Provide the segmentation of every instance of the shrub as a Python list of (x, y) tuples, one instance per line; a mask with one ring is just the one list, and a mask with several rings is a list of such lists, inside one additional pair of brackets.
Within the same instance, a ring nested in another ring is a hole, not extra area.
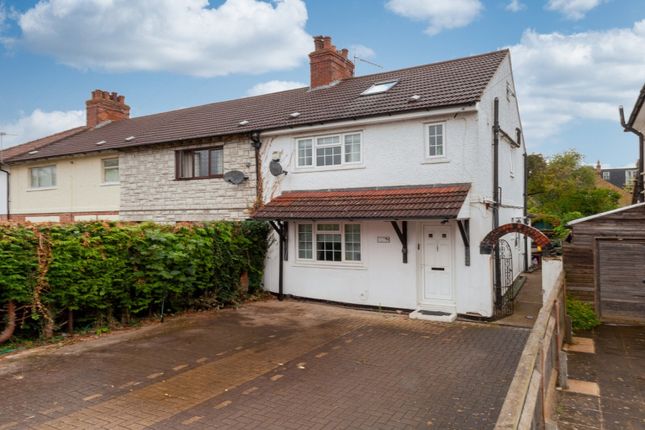
[(570, 297), (568, 297), (566, 303), (567, 313), (571, 319), (573, 330), (589, 330), (599, 325), (600, 322), (592, 305)]
[[(74, 326), (88, 328), (104, 327), (118, 320), (127, 324), (132, 317), (147, 316), (159, 312), (162, 306), (168, 312), (183, 310), (204, 298), (212, 305), (221, 306), (241, 300), (240, 278), (244, 273), (248, 274), (250, 294), (261, 289), (264, 260), (268, 244), (268, 224), (250, 221), (246, 222), (219, 222), (172, 226), (147, 223), (139, 224), (96, 222), (59, 225), (22, 226), (11, 224), (0, 225), (0, 310), (11, 301), (18, 307), (18, 334), (24, 338), (35, 337), (42, 333), (47, 337), (62, 329), (70, 331)], [(0, 324), (4, 318), (0, 312)]]

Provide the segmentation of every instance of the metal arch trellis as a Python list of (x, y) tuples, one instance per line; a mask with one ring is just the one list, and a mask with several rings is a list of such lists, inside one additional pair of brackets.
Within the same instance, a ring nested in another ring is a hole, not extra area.
[(495, 303), (495, 317), (498, 318), (512, 314), (514, 310), (514, 305), (513, 282), (514, 278), (513, 267), (512, 250), (510, 245), (505, 239), (499, 239), (498, 244), (500, 263), (501, 291), (499, 303)]

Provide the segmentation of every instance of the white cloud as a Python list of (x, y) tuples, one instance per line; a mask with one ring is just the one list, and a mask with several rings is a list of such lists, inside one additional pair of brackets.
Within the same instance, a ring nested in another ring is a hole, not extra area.
[(425, 32), (430, 35), (434, 35), (446, 29), (452, 29), (466, 26), (472, 22), (479, 14), (483, 10), (483, 6), (480, 0), (388, 0), (386, 7), (395, 13), (402, 16), (416, 20), (423, 21), (427, 21), (428, 25)]
[(507, 4), (506, 9), (507, 10), (513, 12), (518, 12), (526, 8), (526, 5), (524, 4), (519, 0), (512, 0)]
[(556, 33), (542, 34), (529, 30), (524, 33), (520, 43), (510, 47), (518, 95), (527, 141), (536, 144), (546, 143), (549, 138), (555, 136), (575, 119), (608, 120), (618, 124), (618, 105), (624, 104), (629, 111), (645, 79), (645, 58), (642, 54), (642, 48), (645, 44), (645, 20), (637, 22), (630, 28), (584, 32), (567, 35)]
[(196, 76), (210, 77), (236, 73), (258, 73), (295, 67), (302, 63), (313, 46), (311, 37), (303, 30), (308, 17), (304, 0), (277, 0), (270, 2), (259, 0), (227, 0), (218, 7), (210, 7), (207, 0), (42, 0), (17, 19), (22, 32), (21, 42), (32, 50), (53, 56), (61, 63), (77, 68), (113, 71), (165, 71)]
[(253, 96), (282, 91), (298, 88), (307, 87), (308, 85), (303, 83), (294, 81), (289, 81), (274, 80), (256, 84), (246, 92), (249, 96)]
[(13, 123), (0, 124), (0, 131), (7, 133), (3, 138), (3, 145), (4, 149), (19, 144), (24, 143), (62, 131), (77, 127), (85, 124), (85, 111), (57, 111), (47, 112), (37, 109), (28, 115), (23, 115)]
[(601, 4), (603, 0), (549, 0), (546, 9), (559, 12), (565, 15), (568, 19), (575, 20), (579, 20), (583, 18), (587, 12)]

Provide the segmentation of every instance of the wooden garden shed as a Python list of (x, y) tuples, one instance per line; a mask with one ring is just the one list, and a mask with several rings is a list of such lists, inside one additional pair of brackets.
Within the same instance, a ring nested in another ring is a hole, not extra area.
[(596, 311), (603, 321), (626, 321), (645, 322), (645, 203), (640, 203), (573, 221), (568, 224), (572, 229), (572, 235), (569, 242), (564, 245), (564, 265), (568, 295), (594, 304)]

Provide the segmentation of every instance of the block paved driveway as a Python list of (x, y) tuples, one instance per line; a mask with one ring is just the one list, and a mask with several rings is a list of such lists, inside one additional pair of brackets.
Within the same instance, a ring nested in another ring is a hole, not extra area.
[(409, 320), (404, 315), (382, 314), (298, 301), (248, 303), (240, 308), (174, 318), (161, 325), (25, 355), (0, 359), (0, 429), (109, 429), (405, 429), (409, 428), (458, 429), (484, 429), (493, 427), (529, 331), (522, 329), (470, 323), (444, 324)]

